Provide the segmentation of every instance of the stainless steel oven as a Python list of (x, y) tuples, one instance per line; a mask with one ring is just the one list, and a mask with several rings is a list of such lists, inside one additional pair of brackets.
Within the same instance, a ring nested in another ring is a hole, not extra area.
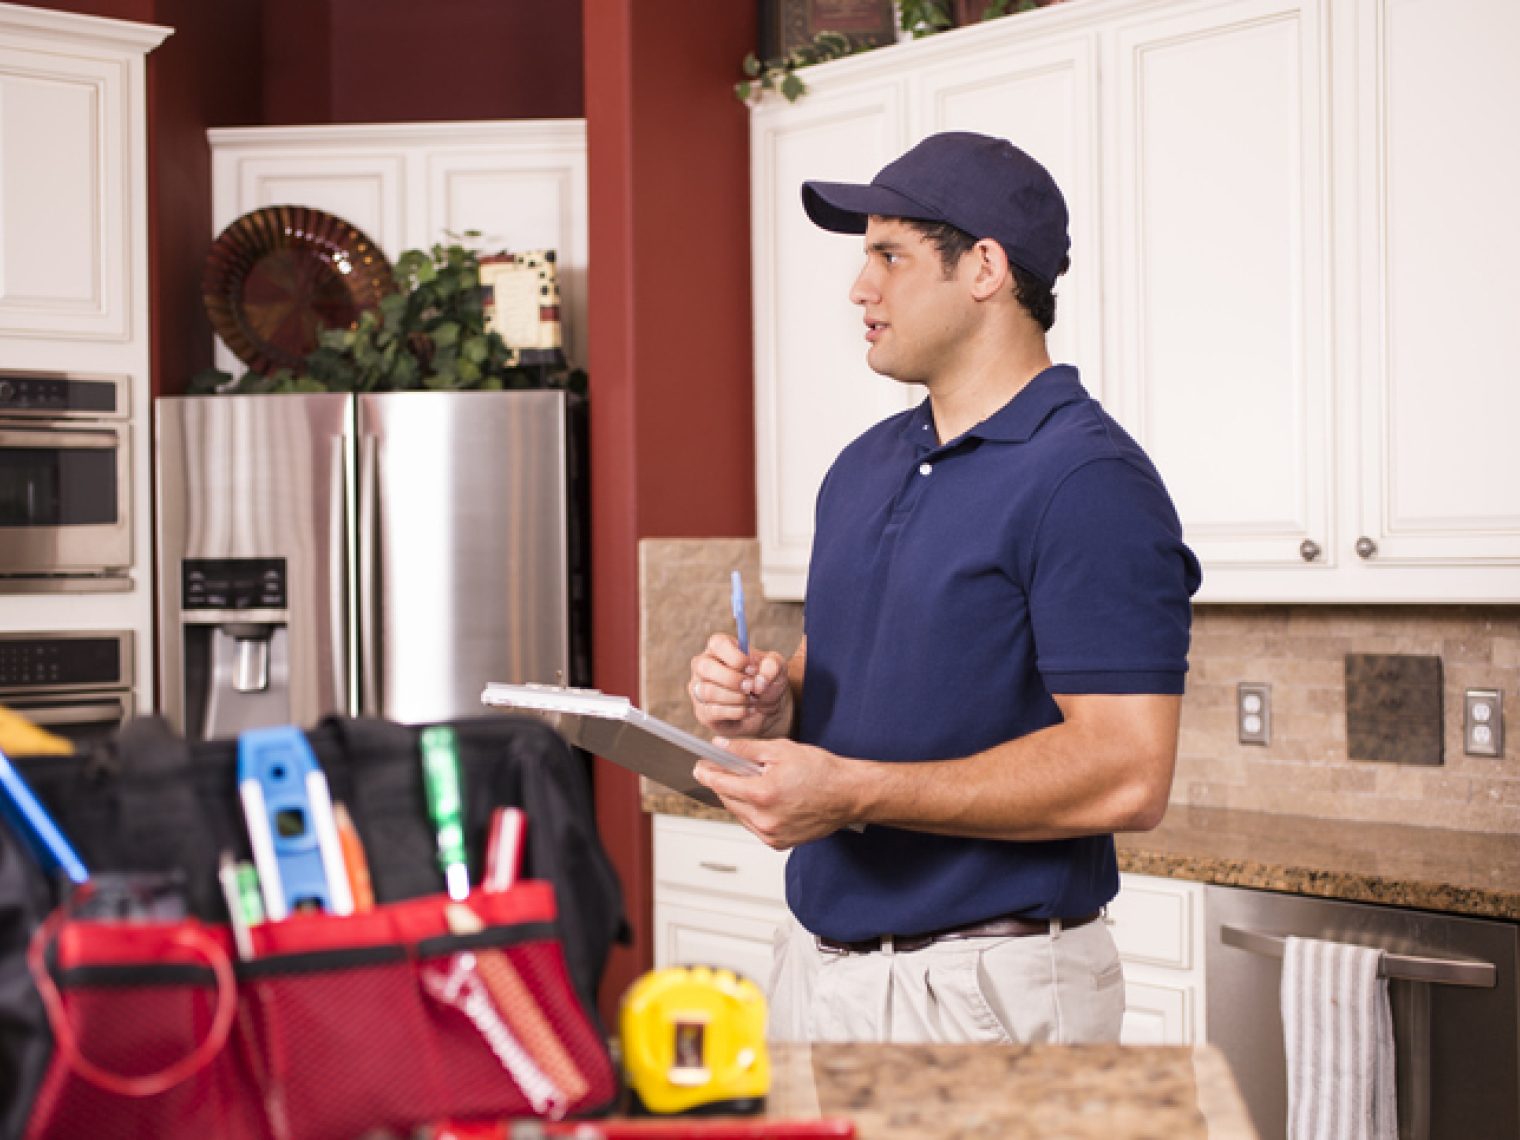
[(49, 731), (84, 746), (113, 733), (134, 714), (134, 634), (130, 631), (65, 631), (0, 634), (0, 703)]
[(131, 509), (131, 459), (128, 380), (125, 376), (0, 371), (0, 593), (127, 591), (133, 552)]

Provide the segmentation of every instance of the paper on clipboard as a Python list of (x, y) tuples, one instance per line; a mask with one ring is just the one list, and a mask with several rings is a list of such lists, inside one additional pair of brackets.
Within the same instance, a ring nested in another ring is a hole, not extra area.
[(482, 704), (543, 718), (571, 743), (704, 804), (721, 808), (717, 796), (694, 779), (691, 772), (698, 758), (708, 759), (731, 771), (747, 775), (758, 774), (760, 766), (636, 708), (629, 699), (593, 690), (534, 684), (512, 684), (492, 682), (482, 692)]

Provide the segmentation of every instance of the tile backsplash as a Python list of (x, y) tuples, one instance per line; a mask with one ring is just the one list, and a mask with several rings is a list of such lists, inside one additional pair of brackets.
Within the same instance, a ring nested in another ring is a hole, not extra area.
[[(1375, 821), (1520, 835), (1520, 606), (1250, 606), (1201, 605), (1195, 609), (1190, 669), (1172, 801), (1184, 803), (1343, 820)], [(767, 601), (760, 596), (757, 542), (745, 539), (646, 539), (641, 545), (641, 702), (652, 713), (684, 727), (695, 728), (685, 690), (690, 661), (713, 630), (730, 630), (729, 575), (737, 567), (746, 577), (751, 644), (789, 654), (802, 636), (802, 605)], [(1444, 764), (1431, 767), (1348, 759), (1344, 663), (1349, 653), (1434, 655), (1442, 658)], [(1504, 756), (1493, 758), (1462, 754), (1463, 695), (1465, 689), (1501, 689), (1507, 730)], [(1239, 744), (1236, 722), (1236, 685), (1244, 681), (1271, 685), (1271, 740), (1267, 746)]]

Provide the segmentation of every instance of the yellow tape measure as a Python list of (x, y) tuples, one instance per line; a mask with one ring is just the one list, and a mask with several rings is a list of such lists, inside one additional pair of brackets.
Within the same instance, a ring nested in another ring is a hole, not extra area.
[(727, 970), (698, 965), (655, 970), (638, 979), (623, 998), (620, 1021), (623, 1062), (628, 1082), (643, 1112), (669, 1114), (720, 1109), (728, 1113), (760, 1112), (769, 1087), (769, 1064), (765, 1043), (766, 999), (756, 984)]

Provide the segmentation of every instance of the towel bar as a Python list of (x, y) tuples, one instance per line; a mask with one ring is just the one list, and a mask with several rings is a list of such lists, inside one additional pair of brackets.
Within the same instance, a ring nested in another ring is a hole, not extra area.
[[(1492, 963), (1470, 959), (1449, 959), (1404, 955), (1385, 952), (1380, 969), (1380, 975), (1391, 980), (1404, 980), (1476, 988), (1494, 988), (1497, 983), (1497, 969)], [(1220, 941), (1226, 945), (1260, 955), (1278, 958), (1284, 957), (1285, 938), (1231, 926), (1220, 926)]]

